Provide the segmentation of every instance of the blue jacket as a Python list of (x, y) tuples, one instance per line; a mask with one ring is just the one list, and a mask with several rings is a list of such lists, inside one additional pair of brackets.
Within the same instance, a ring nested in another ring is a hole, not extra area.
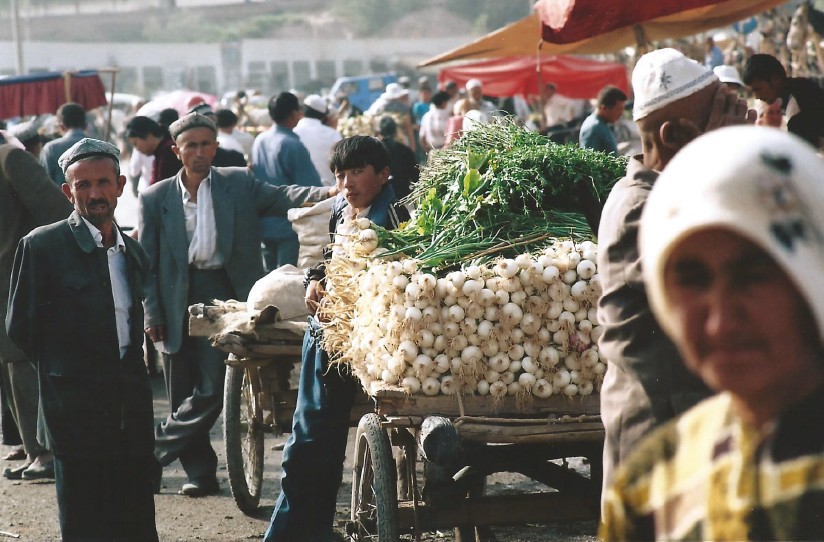
[[(292, 130), (275, 124), (271, 129), (259, 135), (254, 142), (252, 153), (253, 172), (256, 178), (276, 186), (285, 185), (314, 186), (323, 186), (320, 177), (312, 162), (308, 151), (299, 138)], [(260, 220), (262, 238), (266, 240), (282, 239), (295, 236), (288, 219), (277, 217), (267, 217)]]

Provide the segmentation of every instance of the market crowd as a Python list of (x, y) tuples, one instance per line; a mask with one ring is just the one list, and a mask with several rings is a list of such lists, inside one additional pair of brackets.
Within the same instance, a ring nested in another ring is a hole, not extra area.
[[(615, 184), (598, 217), (599, 322), (605, 330), (598, 346), (609, 362), (600, 398), (605, 433), (601, 536), (607, 540), (795, 540), (824, 538), (824, 439), (815, 427), (824, 404), (824, 309), (820, 271), (824, 263), (824, 168), (819, 155), (824, 129), (824, 91), (812, 80), (789, 77), (777, 58), (757, 53), (748, 59), (742, 73), (717, 61), (711, 43), (705, 64), (668, 48), (642, 55), (633, 69), (631, 93), (609, 85), (591, 103), (562, 96), (553, 82), (542, 85), (539, 95), (491, 102), (478, 79), (432, 87), (424, 76), (413, 91), (408, 77), (391, 84), (367, 111), (368, 134), (345, 133), (356, 113), (344, 98), (281, 92), (268, 100), (268, 126), (256, 135), (242, 97), (219, 109), (195, 100), (185, 110), (122, 119), (116, 146), (92, 132), (87, 110), (66, 102), (54, 114), (61, 135), (42, 145), (42, 119), (25, 120), (0, 133), (0, 304), (5, 323), (0, 330), (3, 445), (9, 446), (3, 476), (11, 480), (54, 479), (63, 540), (156, 540), (154, 496), (160, 489), (164, 467), (179, 459), (188, 479), (178, 493), (193, 498), (219, 494), (218, 459), (208, 434), (223, 409), (224, 353), (188, 333), (187, 307), (215, 299), (246, 299), (253, 284), (271, 270), (297, 263), (301, 244), (286, 215), (289, 209), (334, 198), (328, 223), (330, 239), (351, 234), (359, 217), (391, 229), (409, 219), (411, 194), (427, 154), (447, 146), (474, 127), (506, 116), (553, 139), (616, 155), (630, 153), (626, 176)], [(320, 345), (321, 323), (313, 315), (304, 340), (299, 390), (292, 431), (284, 449), (280, 490), (265, 541), (331, 540), (356, 380), (344, 372), (328, 371), (329, 355)], [(306, 270), (306, 304), (312, 316), (325, 297), (326, 266), (320, 260)], [(139, 222), (127, 232), (113, 218), (124, 189), (139, 194)], [(154, 414), (149, 377), (161, 370), (170, 410)]]

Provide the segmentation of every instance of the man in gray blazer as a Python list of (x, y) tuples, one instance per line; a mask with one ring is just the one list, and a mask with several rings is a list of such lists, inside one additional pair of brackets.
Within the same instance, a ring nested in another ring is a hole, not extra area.
[(147, 284), (145, 306), (145, 330), (163, 356), (164, 370), (171, 409), (171, 415), (155, 429), (155, 455), (164, 466), (179, 458), (188, 478), (180, 493), (194, 497), (216, 493), (220, 490), (216, 479), (217, 457), (210, 444), (209, 431), (222, 410), (222, 391), (225, 368), (223, 353), (211, 347), (206, 338), (188, 336), (186, 329), (187, 306), (197, 303), (207, 303), (214, 299), (246, 299), (251, 286), (263, 275), (258, 217), (268, 215), (284, 216), (287, 210), (308, 201), (323, 199), (331, 195), (329, 187), (273, 186), (258, 180), (245, 168), (211, 168), (217, 145), (215, 124), (202, 114), (189, 113), (168, 128), (175, 142), (174, 150), (184, 164), (177, 176), (158, 182), (139, 195), (139, 239), (150, 259), (150, 274)]

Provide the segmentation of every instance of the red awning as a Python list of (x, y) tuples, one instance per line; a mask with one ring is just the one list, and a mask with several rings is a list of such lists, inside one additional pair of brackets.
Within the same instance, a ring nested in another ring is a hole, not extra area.
[(107, 104), (104, 86), (97, 71), (88, 70), (77, 72), (53, 72), (0, 79), (0, 119), (43, 114), (54, 114), (61, 105), (68, 102), (74, 102), (82, 105), (87, 111)]
[[(539, 0), (536, 5), (536, 12), (526, 17), (467, 44), (431, 58), (417, 65), (421, 67), (452, 61), (519, 55), (531, 55), (548, 56), (564, 54), (578, 54), (583, 55), (613, 53), (625, 47), (687, 36), (728, 25), (772, 8), (788, 0), (701, 0), (701, 6), (686, 8), (697, 0), (574, 0)], [(563, 29), (547, 30), (551, 20), (546, 20), (546, 9), (558, 11), (552, 6), (557, 3), (566, 6), (590, 6), (592, 16), (602, 24), (592, 27), (588, 14), (577, 11), (565, 12)], [(626, 25), (626, 18), (618, 18), (625, 10), (636, 17), (648, 17), (654, 12), (643, 9), (661, 9), (660, 6), (679, 7), (667, 15), (640, 20)], [(572, 33), (583, 34), (582, 38), (562, 43), (551, 43), (543, 40), (568, 38)], [(546, 37), (551, 30), (553, 37)]]
[(535, 7), (543, 23), (542, 36), (545, 41), (558, 44), (573, 43), (638, 23), (708, 5), (718, 4), (720, 0), (657, 0), (653, 1), (625, 0), (610, 0), (606, 2), (602, 0), (539, 0)]
[(626, 69), (622, 64), (598, 61), (587, 58), (565, 55), (538, 58), (533, 56), (505, 57), (451, 67), (442, 69), (439, 74), (439, 81), (452, 80), (462, 86), (470, 79), (479, 79), (483, 84), (483, 94), (491, 96), (507, 96), (537, 94), (539, 89), (538, 66), (540, 66), (540, 81), (544, 83), (551, 82), (555, 83), (559, 93), (572, 98), (588, 99), (596, 96), (600, 89), (609, 84), (615, 85), (629, 94), (629, 87)]

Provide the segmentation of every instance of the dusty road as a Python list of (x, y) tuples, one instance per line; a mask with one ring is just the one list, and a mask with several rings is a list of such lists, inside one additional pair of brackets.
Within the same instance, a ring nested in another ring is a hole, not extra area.
[[(235, 505), (228, 486), (222, 435), (222, 420), (212, 430), (212, 441), (219, 457), (220, 465), (218, 475), (221, 485), (220, 495), (198, 499), (178, 495), (177, 491), (186, 480), (179, 463), (175, 462), (164, 470), (161, 494), (156, 497), (156, 516), (159, 535), (162, 541), (231, 541), (260, 540), (266, 528), (279, 487), (279, 468), (282, 452), (273, 449), (276, 443), (285, 441), (285, 437), (267, 436), (265, 448), (264, 491), (259, 512), (252, 517), (243, 514)], [(59, 540), (54, 484), (50, 482), (11, 481), (0, 477), (0, 536), (0, 542), (15, 540), (37, 542)], [(498, 542), (594, 541), (595, 521), (562, 524), (494, 528)], [(516, 475), (500, 474), (490, 478), (489, 491), (518, 492), (533, 487), (533, 483)], [(349, 464), (346, 468), (345, 481), (338, 494), (338, 517), (342, 520), (348, 518), (351, 489)], [(155, 416), (159, 419), (169, 411), (160, 377), (153, 379), (155, 394)], [(429, 533), (424, 540), (453, 540), (452, 533)], [(9, 462), (0, 461), (0, 467), (9, 466)], [(3, 456), (9, 450), (4, 447), (0, 447)], [(16, 539), (8, 535), (20, 535)]]

